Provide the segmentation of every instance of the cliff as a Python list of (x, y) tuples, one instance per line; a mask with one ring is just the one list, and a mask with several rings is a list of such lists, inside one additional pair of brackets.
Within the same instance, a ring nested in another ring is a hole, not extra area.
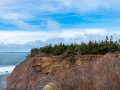
[(74, 62), (71, 62), (69, 56), (68, 58), (64, 58), (61, 56), (45, 56), (37, 55), (33, 57), (29, 57), (18, 65), (13, 71), (7, 79), (7, 86), (5, 90), (120, 90), (120, 55), (118, 54), (109, 54), (111, 53), (104, 55), (78, 55), (74, 57)]

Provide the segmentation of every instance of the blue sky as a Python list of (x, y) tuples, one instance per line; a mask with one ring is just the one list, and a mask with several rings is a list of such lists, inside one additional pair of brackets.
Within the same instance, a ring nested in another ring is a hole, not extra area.
[(51, 43), (53, 44), (61, 42), (68, 43), (79, 43), (83, 41), (96, 40), (94, 39), (99, 40), (105, 38), (105, 36), (109, 36), (113, 35), (114, 39), (120, 39), (120, 4), (119, 6), (120, 1), (118, 0), (66, 0), (17, 0), (0, 0), (0, 45), (1, 49), (13, 49), (13, 45), (14, 47), (15, 45), (16, 49), (23, 50), (21, 49), (27, 50), (31, 48), (32, 47), (37, 47), (42, 46), (46, 44)]

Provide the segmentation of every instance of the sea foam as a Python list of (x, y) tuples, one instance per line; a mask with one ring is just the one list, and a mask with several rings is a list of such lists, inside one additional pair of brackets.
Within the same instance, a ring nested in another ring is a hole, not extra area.
[(15, 67), (16, 66), (3, 66), (5, 67), (0, 67), (0, 75), (3, 75), (11, 73)]

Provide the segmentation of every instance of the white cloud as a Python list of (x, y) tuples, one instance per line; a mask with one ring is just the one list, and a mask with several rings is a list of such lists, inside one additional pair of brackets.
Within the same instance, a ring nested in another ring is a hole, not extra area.
[(73, 38), (79, 36), (83, 36), (83, 37), (87, 34), (99, 34), (104, 35), (102, 34), (106, 33), (104, 29), (90, 29), (84, 28), (86, 29), (75, 29), (63, 30), (65, 31), (61, 33), (61, 37), (62, 36), (66, 38)]
[[(105, 0), (68, 0), (70, 1), (66, 0), (34, 0), (35, 1), (29, 0), (0, 0), (0, 19), (7, 23), (15, 25), (19, 28), (22, 29), (38, 29), (42, 28), (38, 25), (30, 25), (32, 24), (25, 22), (28, 20), (35, 21), (33, 20), (40, 19), (44, 24), (44, 20), (42, 20), (44, 17), (44, 15), (48, 15), (48, 18), (52, 18), (54, 17), (49, 17), (49, 14), (57, 14), (74, 13), (81, 13), (92, 12), (109, 10), (110, 12), (113, 11), (120, 11), (120, 7), (119, 3), (120, 1), (118, 0), (109, 0), (111, 1)], [(46, 28), (55, 29), (59, 29), (60, 24), (53, 20), (48, 20), (46, 24)]]
[(25, 31), (0, 31), (0, 43), (10, 44), (15, 43), (21, 44), (29, 42), (33, 42), (33, 41), (41, 39), (40, 40), (42, 39), (43, 41), (46, 39), (45, 35), (46, 37), (47, 33), (42, 32), (44, 33), (40, 32), (31, 32), (27, 31), (29, 32)]
[(57, 21), (53, 20), (47, 20), (43, 21), (40, 25), (41, 27), (47, 30), (59, 30), (60, 29), (60, 25)]
[[(1, 4), (0, 2), (0, 16), (6, 17), (6, 15), (8, 15), (7, 18), (11, 18), (11, 16), (16, 16), (13, 18), (17, 18), (18, 19), (23, 17), (26, 18), (30, 17), (32, 18), (35, 16), (33, 15), (38, 15), (52, 13), (64, 13), (73, 12), (78, 13), (91, 12), (98, 11), (102, 9), (107, 10), (112, 10), (119, 11), (120, 9), (119, 3), (120, 1), (118, 0), (109, 0), (111, 1), (105, 0), (68, 0), (70, 1), (64, 0), (49, 0), (51, 1), (45, 0), (33, 0), (35, 1), (29, 0), (0, 0)], [(22, 13), (22, 17), (21, 15)]]
[(57, 39), (61, 39), (60, 38), (65, 40), (67, 43), (69, 40), (73, 40), (72, 42), (77, 42), (74, 40), (80, 39), (84, 40), (85, 41), (98, 39), (97, 40), (101, 37), (102, 39), (103, 37), (112, 35), (116, 38), (114, 39), (119, 39), (118, 35), (119, 36), (120, 36), (120, 32), (116, 32), (116, 33), (111, 32), (107, 33), (106, 30), (102, 29), (66, 29), (66, 30), (64, 29), (60, 31), (53, 31), (55, 32), (49, 31), (51, 32), (45, 31), (40, 31), (42, 32), (36, 31), (33, 32), (29, 31), (0, 31), (0, 43), (9, 44), (15, 43), (18, 44), (24, 44), (29, 42), (33, 42), (37, 40), (39, 40), (45, 42), (50, 40), (51, 38), (51, 40), (55, 38)]
[[(24, 44), (29, 43), (26, 45), (30, 44), (32, 44), (28, 42), (31, 42), (35, 44), (36, 44), (36, 41), (40, 41), (46, 43), (52, 43), (65, 42), (69, 43), (70, 42), (76, 42), (78, 43), (82, 41), (86, 41), (95, 39), (99, 40), (99, 38), (103, 38), (107, 35), (113, 35), (115, 39), (119, 39), (120, 35), (120, 34), (119, 30), (115, 32), (113, 31), (108, 32), (110, 33), (106, 33), (110, 30), (99, 29), (93, 28), (94, 29), (87, 28), (83, 29), (79, 28), (74, 28), (64, 29), (60, 27), (62, 26), (58, 21), (53, 20), (55, 14), (55, 17), (60, 17), (56, 15), (58, 14), (67, 15), (67, 14), (72, 13), (76, 13), (76, 15), (77, 15), (89, 12), (96, 12), (103, 11), (107, 12), (107, 10), (110, 12), (116, 12), (114, 11), (120, 12), (120, 9), (119, 0), (73, 0), (27, 0), (0, 0), (0, 19), (2, 24), (11, 25), (15, 25), (17, 26), (19, 30), (13, 31), (1, 30), (0, 33), (0, 43), (3, 44), (14, 44), (12, 43), (19, 44)], [(119, 21), (118, 18), (116, 20), (113, 16), (113, 19), (110, 20), (106, 19), (111, 22), (111, 21), (115, 20)], [(20, 31), (20, 29), (29, 30), (27, 31)], [(28, 21), (32, 21), (31, 23)], [(38, 29), (42, 31), (38, 31), (38, 30)], [(47, 31), (43, 31), (44, 29)], [(104, 14), (106, 13), (101, 13)], [(33, 26), (32, 24), (33, 22)]]
[(60, 24), (57, 22), (52, 20), (48, 20), (47, 23), (47, 29), (50, 30), (56, 30), (60, 29)]
[(31, 29), (32, 30), (36, 30), (40, 29), (40, 26), (38, 25), (31, 25), (28, 23), (24, 21), (20, 20), (15, 20), (11, 21), (11, 22), (20, 28), (28, 30)]
[(21, 14), (17, 13), (7, 13), (9, 14), (2, 15), (0, 16), (4, 19), (12, 20), (17, 19), (21, 19), (25, 18), (25, 16)]

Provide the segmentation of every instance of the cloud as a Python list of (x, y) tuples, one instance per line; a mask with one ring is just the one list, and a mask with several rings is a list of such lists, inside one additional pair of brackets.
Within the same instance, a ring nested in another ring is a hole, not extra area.
[(0, 31), (0, 43), (10, 44), (15, 43), (24, 44), (22, 43), (32, 42), (36, 40), (40, 40), (39, 39), (44, 41), (47, 37), (44, 37), (48, 34), (44, 32), (36, 32), (22, 31)]
[(41, 29), (45, 28), (43, 29), (47, 30), (60, 30), (61, 26), (60, 28), (60, 23), (56, 22), (58, 21), (52, 20), (47, 20), (43, 21), (40, 25)]
[(28, 23), (24, 21), (20, 20), (14, 20), (11, 22), (20, 28), (20, 29), (31, 30), (29, 29), (34, 30), (39, 30), (40, 28), (40, 26), (38, 25), (31, 25)]
[[(70, 1), (64, 0), (49, 0), (51, 1), (45, 0), (33, 0), (35, 1), (29, 0), (0, 0), (0, 21), (3, 24), (15, 25), (18, 29), (25, 29), (30, 30), (28, 29), (39, 30), (45, 28), (48, 30), (55, 29), (59, 29), (60, 25), (59, 21), (53, 19), (55, 14), (56, 16), (60, 14), (65, 16), (66, 14), (73, 13), (77, 14), (78, 16), (81, 15), (87, 15), (92, 13), (99, 12), (96, 14), (102, 14), (100, 13), (107, 15), (111, 16), (111, 17), (115, 15), (109, 13), (119, 12), (118, 13), (119, 15), (120, 8), (119, 3), (120, 1), (118, 0), (109, 0), (111, 1), (105, 0), (68, 0)], [(57, 17), (61, 17), (63, 16), (59, 16)], [(99, 19), (95, 19), (96, 21)], [(62, 18), (63, 20), (64, 21), (64, 18)], [(69, 16), (68, 14), (67, 16)], [(93, 17), (92, 19), (94, 19)], [(81, 22), (80, 20), (79, 22)], [(64, 24), (64, 22), (62, 23)], [(54, 16), (51, 16), (52, 15)], [(32, 22), (29, 22), (30, 21)]]
[(52, 32), (53, 31), (0, 31), (0, 43), (9, 44), (14, 44), (12, 43), (19, 44), (23, 44), (31, 42), (37, 41), (41, 40), (39, 41), (45, 42), (53, 39), (53, 43), (54, 42), (54, 38), (58, 39), (56, 38), (60, 39), (60, 38), (65, 40), (66, 42), (70, 40), (70, 41), (73, 40), (72, 42), (74, 42), (75, 38), (77, 40), (76, 38), (80, 39), (79, 38), (85, 41), (91, 40), (95, 39), (94, 40), (99, 37), (99, 38), (103, 36), (103, 37), (107, 36), (114, 35), (115, 38), (118, 39), (119, 39), (120, 33), (119, 31), (115, 33), (111, 31), (111, 32), (108, 33), (107, 31), (103, 29), (99, 29), (83, 28), (84, 29), (78, 28), (80, 29), (62, 29), (59, 31), (60, 30), (56, 31)]
[[(1, 4), (0, 2), (0, 12), (1, 10), (0, 16), (4, 16), (3, 17), (7, 15), (14, 16), (16, 17), (13, 17), (18, 19), (21, 18), (34, 18), (34, 16), (39, 15), (39, 16), (48, 14), (63, 13), (69, 13), (73, 12), (76, 13), (93, 12), (106, 10), (110, 10), (119, 11), (120, 9), (119, 3), (120, 1), (118, 0), (109, 0), (111, 1), (105, 0), (68, 0), (70, 1), (64, 0), (49, 0), (51, 1), (45, 0), (33, 0), (35, 1), (27, 0), (0, 0)], [(17, 18), (16, 16), (17, 14)]]
[(114, 39), (114, 40), (118, 40), (120, 36), (120, 32), (118, 31), (119, 32), (110, 31), (108, 34), (107, 30), (103, 29), (87, 28), (73, 28), (71, 29), (64, 29), (52, 32), (51, 31), (47, 32), (49, 31), (29, 31), (31, 30), (27, 31), (0, 31), (0, 46), (1, 50), (0, 51), (28, 51), (32, 49), (30, 48), (34, 48), (36, 47), (38, 48), (47, 44), (53, 44), (51, 45), (58, 44), (61, 42), (66, 44), (75, 43), (87, 42), (91, 40), (97, 40), (97, 41), (105, 39), (106, 36), (110, 37), (112, 35)]
[[(120, 9), (119, 0), (109, 0), (111, 1), (105, 0), (55, 0), (4, 0), (0, 0), (0, 26), (2, 26), (3, 24), (4, 30), (0, 30), (0, 45), (4, 45), (2, 46), (9, 45), (3, 48), (12, 48), (13, 50), (12, 46), (18, 47), (19, 49), (24, 48), (24, 49), (28, 47), (30, 48), (44, 45), (48, 43), (52, 43), (53, 44), (61, 42), (68, 43), (79, 43), (83, 41), (95, 40), (104, 39), (106, 35), (107, 36), (113, 35), (114, 39), (119, 39), (120, 35), (119, 29), (115, 31), (111, 31), (107, 29), (101, 29), (101, 27), (106, 28), (117, 27), (119, 28), (119, 24), (120, 20), (119, 19), (119, 15)], [(16, 28), (15, 29), (15, 30), (10, 29), (6, 30), (6, 28), (10, 26), (10, 25)], [(86, 27), (88, 28), (83, 28)]]
[(16, 43), (10, 44), (0, 44), (0, 49), (1, 47), (0, 52), (15, 52), (13, 51), (17, 52), (15, 51), (20, 52), (22, 51), (23, 52), (28, 52), (33, 48), (38, 48), (46, 45), (46, 43), (42, 41), (38, 40), (40, 41), (29, 42), (24, 44), (14, 44)]
[(60, 24), (58, 22), (49, 20), (47, 22), (47, 29), (52, 30), (56, 30), (60, 29)]

